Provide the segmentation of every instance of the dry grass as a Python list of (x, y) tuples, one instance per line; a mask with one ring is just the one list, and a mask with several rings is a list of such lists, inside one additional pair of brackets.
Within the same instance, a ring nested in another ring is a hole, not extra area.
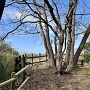
[(87, 65), (83, 67), (81, 67), (77, 69), (71, 74), (66, 74), (59, 76), (53, 72), (55, 72), (56, 71), (52, 68), (48, 67), (48, 63), (44, 62), (40, 64), (36, 64), (32, 66), (26, 71), (30, 77), (29, 81), (27, 82), (25, 86), (22, 90), (90, 90), (90, 66), (88, 65)]
[[(27, 86), (26, 84), (26, 88), (29, 88), (25, 90), (89, 90), (90, 90), (90, 85), (89, 87), (90, 83), (90, 66), (88, 65), (84, 67), (81, 67), (75, 70), (74, 73), (67, 75), (69, 74), (59, 76), (56, 74), (53, 73), (55, 72), (53, 68), (48, 68), (48, 64), (44, 63), (41, 64), (32, 66), (32, 69), (28, 70), (31, 72), (30, 79), (28, 82)], [(24, 90), (26, 89), (22, 89)]]
[(87, 63), (83, 66), (85, 67), (81, 67), (77, 69), (73, 72), (75, 72), (74, 78), (75, 77), (76, 82), (76, 86), (79, 87), (80, 90), (90, 90), (90, 85), (89, 87), (90, 83), (90, 64), (87, 64)]

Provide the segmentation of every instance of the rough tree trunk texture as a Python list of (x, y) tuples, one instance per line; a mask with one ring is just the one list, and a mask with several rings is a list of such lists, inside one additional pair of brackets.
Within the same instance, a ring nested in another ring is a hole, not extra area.
[[(48, 25), (45, 24), (46, 35), (46, 39), (49, 52), (49, 64), (51, 67), (55, 67), (56, 65), (55, 61), (54, 56), (53, 50), (51, 45), (49, 33), (49, 29)], [(47, 17), (45, 9), (43, 9), (43, 15), (46, 22), (48, 23)], [(44, 8), (45, 7), (45, 3), (43, 3)]]
[(67, 39), (68, 37), (67, 43), (67, 47), (65, 56), (65, 60), (64, 69), (66, 69), (68, 64), (69, 64), (70, 55), (71, 47), (72, 40), (71, 39), (71, 30), (72, 32), (71, 25), (71, 19), (68, 25), (69, 26), (68, 29), (67, 37), (68, 35)]
[(73, 1), (69, 0), (69, 9), (68, 14), (69, 12), (71, 13), (70, 14), (69, 17), (67, 13), (68, 18), (67, 16), (68, 20), (68, 22), (67, 29), (68, 27), (67, 36), (67, 45), (65, 57), (63, 68), (64, 71), (66, 69), (68, 64), (69, 64), (70, 55), (71, 47), (72, 39), (71, 38), (72, 26), (72, 14), (73, 16), (72, 12), (70, 12), (70, 10), (71, 10), (72, 6), (72, 3), (71, 2)]
[(55, 60), (57, 56), (57, 38), (55, 34), (54, 40), (55, 50)]
[[(55, 51), (55, 60), (57, 57), (57, 36), (55, 35), (54, 39), (54, 43), (55, 49), (54, 47)], [(58, 32), (58, 25), (56, 28), (56, 32)]]
[[(68, 32), (67, 32), (67, 49), (66, 49), (66, 54), (65, 54), (65, 62), (63, 66), (63, 69), (65, 69), (67, 71), (67, 67), (69, 65), (69, 62), (71, 62), (70, 59), (71, 58), (71, 61), (73, 59), (73, 54), (71, 54), (72, 55), (72, 57), (70, 57), (70, 52), (72, 53), (73, 51), (71, 52), (71, 48), (73, 48), (73, 47), (71, 47), (72, 41), (73, 38), (71, 37), (71, 33), (72, 33), (72, 20), (73, 20), (73, 13), (75, 8), (76, 8), (77, 5), (77, 0), (76, 1), (73, 1), (73, 0), (69, 0), (69, 10), (67, 15), (68, 26), (67, 27), (68, 27)], [(75, 46), (73, 45), (73, 46)], [(74, 43), (73, 43), (74, 44)], [(72, 50), (73, 50), (73, 49)]]
[(74, 59), (74, 67), (78, 67), (77, 66), (78, 59), (83, 48), (90, 33), (90, 24), (86, 31), (79, 46), (75, 54)]
[(2, 16), (2, 14), (4, 9), (5, 3), (6, 0), (0, 0), (0, 20)]
[(75, 38), (75, 10), (76, 12), (75, 8), (73, 11), (72, 22), (72, 37), (71, 35), (72, 40), (71, 47), (70, 56), (69, 65), (67, 66), (67, 70), (70, 71), (72, 70), (74, 61), (74, 50)]
[(49, 56), (49, 52), (46, 39), (43, 28), (41, 22), (41, 21), (40, 19), (39, 26), (40, 24), (41, 35), (43, 39), (44, 43), (44, 46), (47, 52), (47, 55), (49, 59), (50, 54)]
[(59, 41), (57, 54), (56, 65), (57, 63), (56, 67), (57, 65), (57, 71), (60, 72), (62, 60), (62, 51), (64, 40), (64, 30), (60, 30), (60, 36), (58, 38)]
[[(62, 67), (62, 71), (65, 71), (66, 70), (69, 63), (70, 56), (71, 46), (72, 41), (71, 38), (72, 26), (72, 16), (70, 12), (70, 16), (66, 17), (68, 18), (68, 22), (67, 29), (68, 27), (67, 36), (67, 46), (66, 50), (65, 55), (64, 63)], [(68, 13), (72, 7), (71, 2), (70, 0), (69, 3), (69, 10)]]

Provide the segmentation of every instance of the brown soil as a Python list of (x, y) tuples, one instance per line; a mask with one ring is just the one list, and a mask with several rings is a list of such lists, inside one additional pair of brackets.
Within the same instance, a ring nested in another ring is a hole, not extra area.
[(21, 90), (90, 90), (90, 66), (86, 65), (85, 67), (81, 67), (75, 70), (70, 74), (66, 74), (59, 76), (58, 75), (53, 72), (55, 72), (53, 68), (47, 68), (47, 66), (43, 66), (43, 63), (42, 65), (37, 65), (32, 67), (34, 68), (30, 68), (28, 71), (29, 76), (30, 74), (30, 78), (23, 89)]

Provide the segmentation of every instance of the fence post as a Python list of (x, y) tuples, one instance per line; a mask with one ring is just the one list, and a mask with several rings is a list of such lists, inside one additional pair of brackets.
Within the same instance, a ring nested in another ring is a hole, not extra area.
[(84, 66), (84, 62), (85, 61), (81, 60), (81, 66)]
[[(26, 67), (25, 66), (25, 62), (26, 60), (24, 54), (22, 57), (22, 68)], [(25, 70), (22, 74), (22, 83), (25, 79)]]
[(46, 63), (47, 61), (47, 51), (46, 53)]
[(31, 55), (32, 58), (32, 66), (33, 64), (33, 53), (31, 54), (32, 56)]
[(21, 70), (22, 66), (22, 62), (21, 59), (22, 61), (21, 55), (19, 55), (18, 60), (18, 71)]
[(42, 63), (40, 62), (41, 60), (41, 53), (39, 53), (39, 63)]
[(18, 57), (15, 57), (15, 62), (14, 60), (15, 63), (14, 68), (14, 72), (15, 72), (19, 71), (17, 69), (17, 63)]
[[(11, 90), (15, 90), (15, 81), (14, 81), (12, 82), (11, 83)], [(15, 72), (12, 72), (11, 74), (11, 78), (15, 78)]]

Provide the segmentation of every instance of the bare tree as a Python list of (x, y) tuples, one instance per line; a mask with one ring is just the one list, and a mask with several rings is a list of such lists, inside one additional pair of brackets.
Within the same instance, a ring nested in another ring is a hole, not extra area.
[(85, 33), (79, 46), (75, 54), (74, 59), (74, 67), (78, 67), (77, 66), (78, 59), (83, 48), (90, 33), (90, 25), (89, 25)]
[(65, 65), (66, 63), (65, 68), (67, 67), (67, 70), (71, 69), (72, 66), (73, 68), (73, 61), (74, 53), (74, 49), (75, 35), (75, 13), (77, 4), (77, 0), (72, 1), (74, 0), (70, 0), (69, 3), (69, 10), (67, 15), (69, 15), (67, 19), (68, 19), (68, 28), (67, 39), (68, 37), (67, 44), (66, 54), (67, 53), (65, 56), (65, 62), (66, 60)]
[[(10, 33), (15, 32), (21, 34), (22, 31), (24, 35), (25, 34), (37, 34), (39, 33), (43, 39), (44, 45), (48, 56), (49, 62), (49, 66), (50, 66), (54, 67), (57, 71), (59, 73), (68, 71), (72, 69), (77, 64), (78, 58), (85, 43), (87, 38), (89, 35), (89, 27), (86, 31), (85, 34), (79, 47), (75, 55), (74, 56), (75, 40), (75, 35), (78, 35), (84, 33), (80, 31), (80, 32), (76, 34), (75, 32), (76, 30), (75, 26), (80, 27), (78, 25), (82, 24), (76, 21), (76, 14), (77, 8), (76, 10), (79, 1), (77, 0), (68, 0), (69, 5), (68, 3), (67, 6), (68, 4), (67, 10), (64, 8), (63, 12), (64, 14), (62, 17), (60, 13), (61, 13), (59, 7), (61, 5), (54, 1), (56, 0), (51, 0), (51, 2), (48, 0), (41, 0), (41, 2), (37, 0), (15, 0), (12, 2), (7, 4), (6, 7), (7, 8), (12, 5), (20, 12), (20, 16), (13, 19), (16, 21), (14, 21), (9, 18), (9, 22), (8, 26), (12, 24), (16, 25), (13, 27), (15, 28), (11, 27), (13, 28), (10, 27), (11, 31), (7, 32), (5, 36), (2, 38), (0, 39), (4, 40)], [(51, 43), (50, 31), (54, 32), (53, 33), (54, 47), (55, 45), (54, 50)], [(30, 27), (31, 26), (35, 29), (31, 30), (31, 29), (28, 30), (27, 27), (30, 28)], [(63, 59), (64, 53), (65, 55), (65, 59)], [(66, 12), (67, 11), (69, 12), (66, 13)], [(64, 19), (62, 19), (63, 17)], [(64, 20), (65, 19), (65, 23)], [(83, 46), (82, 44), (83, 42)], [(64, 12), (65, 11), (65, 14)]]

